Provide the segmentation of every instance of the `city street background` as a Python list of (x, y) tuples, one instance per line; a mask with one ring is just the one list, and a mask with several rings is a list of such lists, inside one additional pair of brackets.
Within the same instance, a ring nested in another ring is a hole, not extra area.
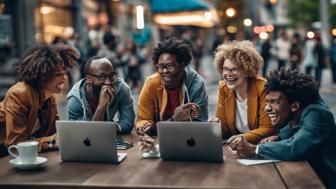
[(161, 40), (170, 37), (186, 40), (192, 45), (194, 59), (191, 64), (205, 79), (209, 100), (209, 118), (215, 117), (217, 98), (217, 88), (218, 82), (221, 78), (213, 66), (214, 51), (218, 45), (227, 43), (234, 40), (251, 40), (268, 65), (267, 72), (260, 70), (260, 75), (265, 75), (271, 70), (278, 69), (278, 60), (284, 54), (285, 66), (293, 69), (297, 68), (304, 73), (311, 74), (320, 86), (320, 92), (335, 115), (336, 111), (336, 0), (237, 0), (233, 1), (213, 0), (88, 0), (0, 0), (0, 101), (4, 98), (7, 91), (18, 79), (15, 67), (20, 64), (20, 59), (26, 50), (36, 45), (45, 44), (65, 44), (77, 49), (81, 55), (77, 68), (68, 74), (69, 80), (67, 88), (62, 95), (57, 95), (58, 109), (62, 119), (67, 119), (66, 110), (66, 95), (72, 85), (82, 77), (81, 68), (87, 59), (96, 55), (107, 57), (117, 68), (118, 74), (123, 77), (130, 87), (135, 100), (135, 107), (144, 81), (154, 71), (151, 60), (152, 48)]

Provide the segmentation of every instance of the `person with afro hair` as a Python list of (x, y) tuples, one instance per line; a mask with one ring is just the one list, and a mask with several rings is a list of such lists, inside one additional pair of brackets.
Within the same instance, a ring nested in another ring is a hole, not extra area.
[(263, 139), (259, 145), (254, 145), (247, 142), (243, 135), (240, 139), (230, 143), (230, 147), (238, 151), (239, 154), (244, 157), (259, 156), (268, 159), (274, 159), (288, 161), (296, 161), (307, 160), (320, 178), (327, 188), (336, 188), (336, 150), (335, 146), (336, 142), (336, 127), (334, 118), (332, 113), (319, 94), (317, 86), (312, 77), (298, 72), (298, 70), (291, 70), (282, 68), (280, 71), (272, 71), (265, 86), (266, 90), (266, 104), (265, 109), (271, 120), (272, 125), (281, 128), (279, 134)]
[(140, 143), (142, 151), (149, 151), (153, 149), (154, 145), (154, 141), (148, 135), (156, 135), (156, 123), (159, 121), (171, 120), (170, 121), (208, 121), (208, 96), (205, 87), (204, 79), (194, 70), (189, 65), (192, 59), (192, 48), (190, 44), (185, 41), (179, 40), (175, 38), (170, 38), (158, 43), (153, 52), (152, 58), (156, 73), (148, 77), (140, 93), (138, 105), (138, 112), (135, 126), (138, 132), (143, 134), (146, 133), (144, 140)]
[(258, 73), (264, 61), (251, 41), (232, 41), (232, 42), (225, 44), (219, 46), (215, 53), (214, 65), (222, 76), (223, 80), (219, 81), (218, 90), (218, 100), (216, 116), (221, 122), (223, 138), (236, 137), (243, 133), (247, 140), (247, 141), (256, 144), (262, 139), (274, 134), (276, 130), (271, 124), (268, 116), (264, 109), (265, 105), (265, 95), (266, 97), (265, 87), (266, 79), (259, 75)]
[(22, 62), (18, 67), (18, 75), (21, 81), (18, 82), (8, 90), (4, 99), (0, 104), (0, 157), (8, 155), (7, 149), (10, 145), (29, 140), (33, 140), (39, 142), (38, 148), (39, 152), (48, 150), (57, 149), (57, 145), (55, 145), (56, 134), (55, 122), (59, 117), (57, 112), (54, 94), (62, 93), (67, 77), (66, 69), (75, 66), (76, 61), (79, 57), (78, 52), (72, 48), (64, 45), (50, 46), (44, 45), (30, 48), (22, 58)]

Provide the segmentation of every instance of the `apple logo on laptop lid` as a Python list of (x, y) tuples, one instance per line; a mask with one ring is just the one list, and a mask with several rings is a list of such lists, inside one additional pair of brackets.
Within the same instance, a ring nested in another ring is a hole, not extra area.
[(85, 146), (91, 146), (91, 142), (89, 138), (87, 136), (86, 138), (83, 142)]
[(194, 138), (190, 137), (189, 140), (188, 138), (186, 142), (189, 147), (191, 147), (196, 146), (196, 142)]

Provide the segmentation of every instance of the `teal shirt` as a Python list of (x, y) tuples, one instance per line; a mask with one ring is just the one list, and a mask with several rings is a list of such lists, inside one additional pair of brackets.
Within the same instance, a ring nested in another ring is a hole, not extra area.
[(299, 124), (297, 125), (287, 125), (281, 129), (279, 135), (281, 140), (277, 142), (272, 142), (259, 145), (258, 155), (270, 159), (276, 159), (288, 161), (293, 161), (308, 160), (318, 175), (328, 188), (336, 188), (336, 127), (333, 114), (320, 97), (316, 102), (306, 107), (303, 111), (300, 117)]
[[(116, 83), (116, 95), (114, 100), (106, 110), (107, 116), (107, 121), (112, 121), (118, 123), (120, 127), (118, 131), (120, 133), (130, 133), (133, 129), (135, 118), (134, 104), (133, 103), (134, 101), (129, 88), (127, 84), (124, 82), (122, 78), (118, 77)], [(69, 120), (86, 120), (91, 121), (94, 114), (91, 110), (89, 103), (85, 95), (84, 89), (84, 85), (87, 79), (82, 79), (74, 85), (70, 91), (67, 96), (67, 107)], [(119, 120), (114, 120), (115, 117)]]

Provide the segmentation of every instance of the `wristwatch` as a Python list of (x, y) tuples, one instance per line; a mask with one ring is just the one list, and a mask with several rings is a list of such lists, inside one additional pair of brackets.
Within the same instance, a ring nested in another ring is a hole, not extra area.
[(56, 140), (54, 138), (52, 141), (48, 141), (48, 148), (51, 148), (49, 149), (53, 148), (54, 144), (55, 146)]

